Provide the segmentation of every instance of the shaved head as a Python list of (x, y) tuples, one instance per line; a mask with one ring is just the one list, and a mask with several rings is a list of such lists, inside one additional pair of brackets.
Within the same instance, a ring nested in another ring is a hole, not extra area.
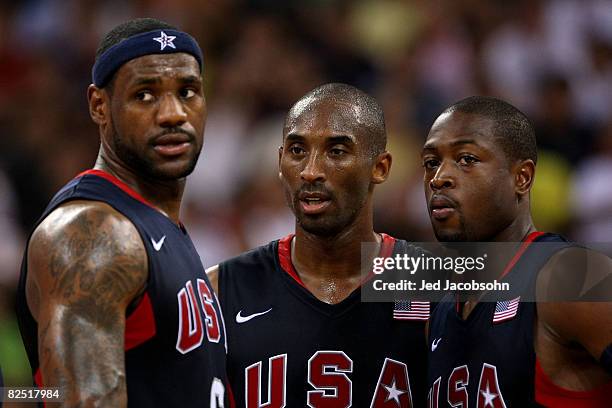
[(373, 97), (355, 87), (340, 83), (331, 83), (320, 86), (309, 92), (301, 98), (291, 107), (286, 118), (283, 133), (283, 138), (287, 133), (289, 128), (295, 123), (297, 119), (312, 112), (317, 107), (323, 104), (331, 104), (344, 107), (343, 112), (345, 119), (356, 124), (362, 136), (366, 138), (371, 155), (375, 156), (385, 151), (386, 147), (386, 133), (383, 109), (379, 102)]

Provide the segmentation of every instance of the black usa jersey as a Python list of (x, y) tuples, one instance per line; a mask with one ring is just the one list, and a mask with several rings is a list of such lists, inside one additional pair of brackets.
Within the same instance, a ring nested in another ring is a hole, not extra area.
[[(502, 274), (504, 281), (511, 282), (511, 290), (517, 290), (506, 302), (480, 302), (464, 321), (451, 294), (442, 302), (438, 304), (431, 317), (429, 337), (428, 404), (429, 408), (446, 407), (500, 408), (545, 406), (558, 407), (597, 407), (610, 406), (599, 396), (559, 389), (547, 378), (537, 363), (534, 347), (534, 329), (536, 321), (536, 302), (521, 302), (518, 293), (530, 293), (535, 297), (535, 283), (539, 271), (554, 253), (573, 244), (558, 235), (535, 232), (529, 235)], [(549, 242), (544, 246), (531, 245), (533, 242)]]
[[(418, 320), (399, 320), (394, 317), (394, 303), (362, 303), (359, 288), (340, 303), (332, 305), (320, 301), (303, 285), (291, 262), (291, 235), (219, 264), (219, 292), (228, 332), (228, 375), (237, 407), (255, 408), (306, 407), (361, 407), (394, 408), (422, 407), (425, 403), (426, 342), (424, 336), (425, 317)], [(413, 253), (418, 250), (404, 241), (398, 241), (384, 234), (381, 256), (390, 256), (392, 252)]]
[[(125, 332), (125, 356), (128, 402), (132, 407), (227, 407), (225, 362), (227, 342), (220, 307), (203, 268), (201, 261), (184, 227), (176, 225), (128, 186), (109, 174), (99, 170), (89, 170), (74, 178), (56, 194), (41, 217), (39, 223), (58, 206), (70, 200), (93, 200), (107, 203), (128, 218), (139, 232), (147, 253), (149, 269), (145, 295), (135, 308), (127, 316)], [(19, 285), (17, 310), (20, 329), (37, 386), (43, 386), (38, 362), (37, 325), (28, 308), (25, 293), (27, 270), (27, 254), (23, 262)]]

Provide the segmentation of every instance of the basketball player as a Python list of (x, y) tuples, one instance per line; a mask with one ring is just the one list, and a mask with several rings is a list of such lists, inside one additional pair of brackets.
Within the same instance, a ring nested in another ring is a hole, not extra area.
[(373, 231), (373, 188), (388, 178), (392, 157), (386, 150), (386, 134), (382, 108), (374, 98), (351, 86), (340, 84), (326, 84), (308, 93), (293, 105), (286, 118), (283, 133), (283, 144), (279, 151), (279, 174), (288, 204), (296, 218), (295, 233), (243, 254), (210, 269), (211, 282), (217, 286), (227, 325), (229, 342), (228, 374), (237, 406), (246, 407), (419, 407), (425, 404), (425, 354), (424, 323), (430, 311), (425, 310), (403, 320), (394, 320), (393, 303), (362, 303), (360, 295), (361, 275), (361, 242), (371, 242), (377, 249), (363, 257), (388, 256), (397, 251), (416, 253), (417, 249), (400, 240)]
[[(612, 388), (612, 303), (527, 303), (514, 298), (504, 302), (479, 302), (477, 297), (464, 302), (453, 302), (454, 295), (450, 294), (433, 312), (429, 325), (429, 407), (525, 407), (540, 404), (549, 407), (608, 407)], [(534, 292), (545, 279), (555, 282), (577, 274), (576, 255), (587, 250), (578, 248), (557, 235), (536, 231), (530, 215), (529, 192), (533, 184), (537, 158), (534, 130), (525, 115), (506, 102), (491, 97), (470, 97), (451, 106), (437, 118), (430, 131), (423, 149), (424, 185), (431, 220), (437, 239), (442, 242), (522, 242), (517, 253), (503, 271), (502, 279), (528, 283)], [(612, 271), (611, 259), (591, 252), (588, 259), (596, 269)], [(546, 241), (555, 245), (537, 245)]]
[(183, 407), (224, 406), (226, 340), (219, 307), (189, 236), (178, 217), (186, 176), (192, 172), (202, 147), (206, 110), (202, 79), (202, 53), (197, 43), (191, 36), (157, 20), (137, 19), (117, 26), (104, 37), (98, 50), (93, 70), (93, 82), (87, 92), (91, 117), (98, 126), (101, 140), (99, 154), (94, 168), (79, 175), (59, 191), (47, 207), (29, 240), (24, 259), (19, 287), (19, 324), (36, 382), (40, 386), (62, 387), (65, 406), (125, 407), (128, 403), (135, 407)]

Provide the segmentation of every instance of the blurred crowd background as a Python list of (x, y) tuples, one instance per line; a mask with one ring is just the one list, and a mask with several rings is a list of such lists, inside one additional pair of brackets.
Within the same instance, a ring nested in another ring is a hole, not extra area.
[(435, 117), (448, 105), (471, 94), (501, 96), (527, 113), (537, 129), (540, 156), (532, 202), (538, 229), (560, 232), (583, 242), (611, 242), (612, 232), (612, 2), (608, 0), (493, 1), (487, 0), (164, 0), (102, 1), (51, 0), (1, 1), (0, 12), (0, 362), (8, 384), (29, 384), (29, 372), (13, 315), (14, 290), (25, 240), (33, 225), (53, 193), (75, 175), (93, 165), (98, 149), (98, 131), (89, 118), (85, 94), (98, 42), (112, 26), (135, 17), (156, 17), (178, 26), (198, 38), (205, 55), (205, 82), (209, 111), (203, 151), (196, 172), (189, 178), (182, 216), (206, 266), (290, 233), (294, 226), (278, 182), (277, 149), (281, 142), (283, 118), (290, 106), (304, 93), (325, 82), (345, 82), (361, 88), (378, 97), (385, 109), (390, 150), (394, 157), (391, 179), (377, 190), (376, 229), (413, 241), (433, 240), (423, 196), (420, 148)]

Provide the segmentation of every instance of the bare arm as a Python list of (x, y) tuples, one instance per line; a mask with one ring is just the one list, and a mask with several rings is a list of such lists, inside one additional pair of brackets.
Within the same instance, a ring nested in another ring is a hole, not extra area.
[[(538, 296), (540, 300), (548, 288), (548, 296), (561, 300), (562, 295), (569, 299), (577, 300), (596, 289), (601, 300), (604, 295), (609, 301), (590, 302), (582, 301), (573, 301), (537, 302), (540, 331), (538, 342), (540, 351), (539, 356), (542, 363), (548, 362), (549, 371), (553, 374), (557, 372), (560, 378), (577, 389), (588, 384), (587, 389), (608, 381), (612, 378), (599, 363), (602, 353), (612, 342), (612, 287), (610, 279), (599, 279), (604, 276), (612, 274), (612, 261), (604, 255), (578, 248), (572, 248), (563, 251), (551, 258), (542, 270), (538, 279)], [(584, 355), (576, 349), (576, 345), (582, 347)], [(584, 370), (580, 377), (575, 373)], [(595, 286), (591, 282), (599, 282)]]
[(38, 324), (39, 361), (44, 385), (62, 387), (66, 406), (124, 407), (127, 403), (124, 356), (125, 311), (130, 301), (142, 291), (148, 275), (146, 251), (137, 230), (126, 218), (107, 205), (99, 202), (75, 201), (58, 208), (37, 228), (30, 242), (28, 256), (27, 301)]
[(572, 248), (562, 251), (556, 255), (545, 265), (538, 279), (538, 295), (540, 299), (544, 289), (542, 283), (549, 282), (544, 285), (550, 288), (548, 295), (559, 300), (563, 297), (569, 300), (580, 300), (596, 291), (596, 295), (591, 295), (591, 300), (598, 299), (599, 301), (544, 302), (538, 304), (538, 311), (541, 319), (556, 333), (567, 342), (578, 342), (590, 353), (593, 358), (599, 359), (601, 353), (612, 341), (612, 260), (604, 255), (581, 248)]
[(217, 295), (218, 296), (220, 296), (219, 293), (218, 274), (219, 276), (219, 268), (218, 264), (206, 269), (206, 273), (211, 284), (213, 288)]

